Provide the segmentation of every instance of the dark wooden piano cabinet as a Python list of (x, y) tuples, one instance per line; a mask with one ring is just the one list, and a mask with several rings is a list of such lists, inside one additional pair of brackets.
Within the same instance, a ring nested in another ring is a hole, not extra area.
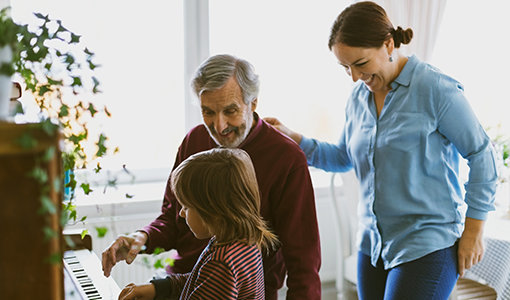
[[(42, 168), (47, 170), (48, 179), (50, 183), (61, 178), (61, 162), (60, 141), (59, 135), (50, 136), (33, 124), (14, 124), (0, 121), (0, 246), (0, 290), (2, 299), (46, 299), (57, 300), (64, 299), (63, 269), (61, 263), (50, 263), (46, 261), (52, 253), (63, 253), (61, 233), (48, 241), (44, 239), (43, 228), (48, 225), (58, 233), (63, 232), (59, 220), (62, 198), (61, 189), (57, 190), (52, 188), (49, 194), (50, 199), (57, 206), (57, 213), (42, 215), (38, 213), (41, 206), (41, 187), (35, 180), (27, 175), (35, 166), (37, 157), (41, 158), (51, 146), (56, 150), (50, 160), (41, 164)], [(24, 149), (18, 141), (27, 130), (37, 140), (37, 144), (30, 149)]]

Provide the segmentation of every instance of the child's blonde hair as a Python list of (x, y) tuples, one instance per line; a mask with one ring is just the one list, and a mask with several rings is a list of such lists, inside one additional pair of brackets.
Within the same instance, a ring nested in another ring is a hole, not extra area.
[(279, 245), (278, 237), (269, 230), (267, 225), (260, 215), (260, 195), (254, 168), (249, 156), (245, 151), (235, 148), (216, 148), (211, 150), (198, 153), (191, 156), (180, 164), (172, 173), (171, 180), (171, 188), (177, 198), (182, 205), (195, 209), (210, 232), (216, 235), (216, 244), (225, 244), (238, 241), (256, 245), (267, 254), (272, 250), (276, 250)]

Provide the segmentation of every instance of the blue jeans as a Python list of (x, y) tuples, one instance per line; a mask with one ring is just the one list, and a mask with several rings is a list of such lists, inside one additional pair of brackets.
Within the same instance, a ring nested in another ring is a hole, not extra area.
[(372, 266), (370, 257), (360, 252), (358, 254), (358, 295), (360, 300), (443, 300), (447, 300), (453, 289), (459, 276), (458, 271), (457, 251), (458, 247), (456, 244), (451, 247), (433, 252), (419, 259), (399, 265), (391, 269), (385, 270), (380, 258), (376, 267)]

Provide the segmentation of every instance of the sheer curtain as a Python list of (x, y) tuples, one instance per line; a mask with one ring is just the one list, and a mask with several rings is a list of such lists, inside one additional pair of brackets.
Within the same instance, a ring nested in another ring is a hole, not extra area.
[(413, 31), (413, 39), (409, 45), (403, 45), (401, 48), (404, 54), (408, 55), (415, 54), (424, 61), (429, 62), (431, 58), (443, 17), (447, 0), (428, 0), (424, 1), (408, 0), (372, 0), (382, 6), (386, 11), (395, 28), (400, 26), (404, 29), (411, 28)]

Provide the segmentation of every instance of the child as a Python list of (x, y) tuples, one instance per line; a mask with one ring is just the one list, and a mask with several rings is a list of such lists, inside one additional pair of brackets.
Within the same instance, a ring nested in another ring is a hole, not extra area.
[(190, 156), (173, 171), (171, 178), (171, 187), (181, 207), (180, 216), (184, 218), (194, 235), (199, 239), (211, 238), (209, 243), (200, 256), (191, 273), (170, 275), (164, 279), (156, 279), (147, 284), (138, 285), (128, 284), (118, 297), (123, 300), (136, 299), (173, 298), (188, 299), (264, 299), (264, 279), (261, 252), (267, 253), (276, 249), (279, 245), (277, 238), (269, 229), (259, 214), (260, 202), (259, 190), (254, 169), (249, 155), (241, 149), (217, 148)]

